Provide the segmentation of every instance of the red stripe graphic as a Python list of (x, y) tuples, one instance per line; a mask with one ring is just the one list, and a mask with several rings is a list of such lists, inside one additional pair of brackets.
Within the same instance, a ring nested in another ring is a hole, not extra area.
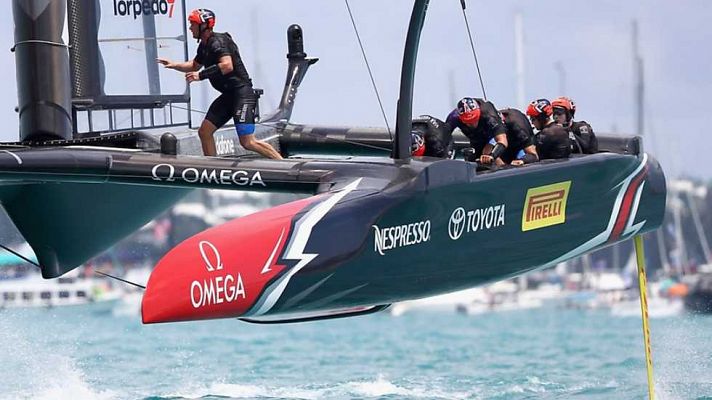
[(627, 224), (630, 215), (632, 210), (632, 207), (637, 191), (647, 174), (647, 166), (645, 166), (639, 174), (633, 180), (626, 191), (615, 225), (609, 240), (611, 242), (618, 240), (623, 233)]

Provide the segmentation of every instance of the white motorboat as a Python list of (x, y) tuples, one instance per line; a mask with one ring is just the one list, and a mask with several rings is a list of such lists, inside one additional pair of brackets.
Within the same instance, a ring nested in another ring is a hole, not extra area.
[(106, 279), (90, 278), (79, 278), (78, 276), (64, 277), (52, 280), (46, 280), (35, 274), (24, 277), (0, 281), (0, 308), (39, 307), (52, 307), (69, 306), (118, 300), (120, 296), (119, 291), (113, 288)]

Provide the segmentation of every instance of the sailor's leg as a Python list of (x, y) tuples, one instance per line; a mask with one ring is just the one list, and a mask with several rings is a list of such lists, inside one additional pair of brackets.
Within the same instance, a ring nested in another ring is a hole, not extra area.
[(198, 131), (199, 137), (201, 141), (202, 148), (204, 156), (216, 156), (217, 152), (213, 135), (217, 128), (212, 122), (207, 119), (205, 119), (202, 123)]
[(217, 156), (216, 148), (213, 135), (217, 129), (224, 125), (233, 115), (234, 97), (227, 96), (223, 93), (212, 103), (198, 132), (202, 147), (204, 156)]
[(258, 140), (254, 137), (255, 125), (255, 110), (256, 102), (253, 93), (252, 88), (247, 88), (240, 92), (237, 102), (237, 110), (234, 119), (236, 131), (241, 145), (245, 149), (256, 152), (265, 157), (273, 159), (282, 159), (282, 156), (269, 144)]
[(282, 159), (282, 156), (269, 144), (255, 139), (254, 134), (245, 134), (239, 136), (240, 143), (245, 149), (256, 152), (260, 154), (265, 157), (273, 159)]

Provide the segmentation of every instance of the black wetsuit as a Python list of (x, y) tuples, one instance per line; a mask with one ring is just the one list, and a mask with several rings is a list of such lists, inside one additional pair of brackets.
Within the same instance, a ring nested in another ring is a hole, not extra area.
[(508, 133), (498, 112), (492, 103), (481, 99), (475, 99), (480, 107), (481, 113), (477, 128), (473, 128), (462, 123), (459, 118), (459, 113), (457, 109), (453, 110), (446, 119), (445, 128), (448, 133), (452, 133), (455, 128), (459, 128), (462, 132), (469, 140), (471, 145), (475, 150), (475, 158), (481, 157), (484, 146), (493, 138), (498, 135)]
[(256, 103), (251, 80), (239, 53), (239, 49), (229, 34), (214, 32), (208, 39), (206, 43), (201, 42), (197, 50), (197, 54), (194, 61), (206, 68), (216, 65), (223, 56), (228, 56), (232, 58), (233, 71), (225, 75), (221, 74), (210, 78), (211, 85), (217, 90), (221, 92), (220, 96), (212, 103), (205, 118), (219, 128), (225, 124), (229, 119), (233, 118), (239, 134), (251, 134), (254, 130), (254, 122)]
[(594, 154), (598, 152), (598, 142), (591, 125), (584, 121), (574, 121), (567, 129), (570, 134), (571, 148), (571, 153), (586, 154)]
[(438, 119), (428, 115), (423, 115), (413, 120), (412, 125), (412, 130), (423, 136), (425, 143), (425, 156), (443, 158), (449, 158), (453, 147), (452, 132), (447, 130), (444, 122)]
[(560, 125), (553, 122), (551, 123), (538, 132), (535, 139), (537, 151), (540, 160), (549, 159), (554, 159), (569, 158), (571, 151), (571, 149), (568, 131)]
[(519, 152), (534, 144), (534, 133), (528, 118), (520, 111), (516, 109), (509, 108), (500, 110), (507, 132), (508, 147), (500, 157), (506, 163), (510, 163), (518, 158)]

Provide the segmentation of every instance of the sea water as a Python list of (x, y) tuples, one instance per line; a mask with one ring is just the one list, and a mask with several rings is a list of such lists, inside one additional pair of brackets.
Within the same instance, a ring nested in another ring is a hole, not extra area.
[[(0, 310), (0, 399), (352, 399), (574, 399), (647, 399), (646, 369), (640, 317), (613, 317), (606, 311), (567, 310), (555, 307), (467, 316), (454, 313), (414, 312), (395, 318), (386, 313), (355, 318), (288, 325), (252, 325), (235, 320), (226, 320), (143, 326), (138, 315), (118, 313), (89, 306), (57, 309)], [(712, 399), (712, 317), (685, 315), (651, 320), (657, 399)]]

